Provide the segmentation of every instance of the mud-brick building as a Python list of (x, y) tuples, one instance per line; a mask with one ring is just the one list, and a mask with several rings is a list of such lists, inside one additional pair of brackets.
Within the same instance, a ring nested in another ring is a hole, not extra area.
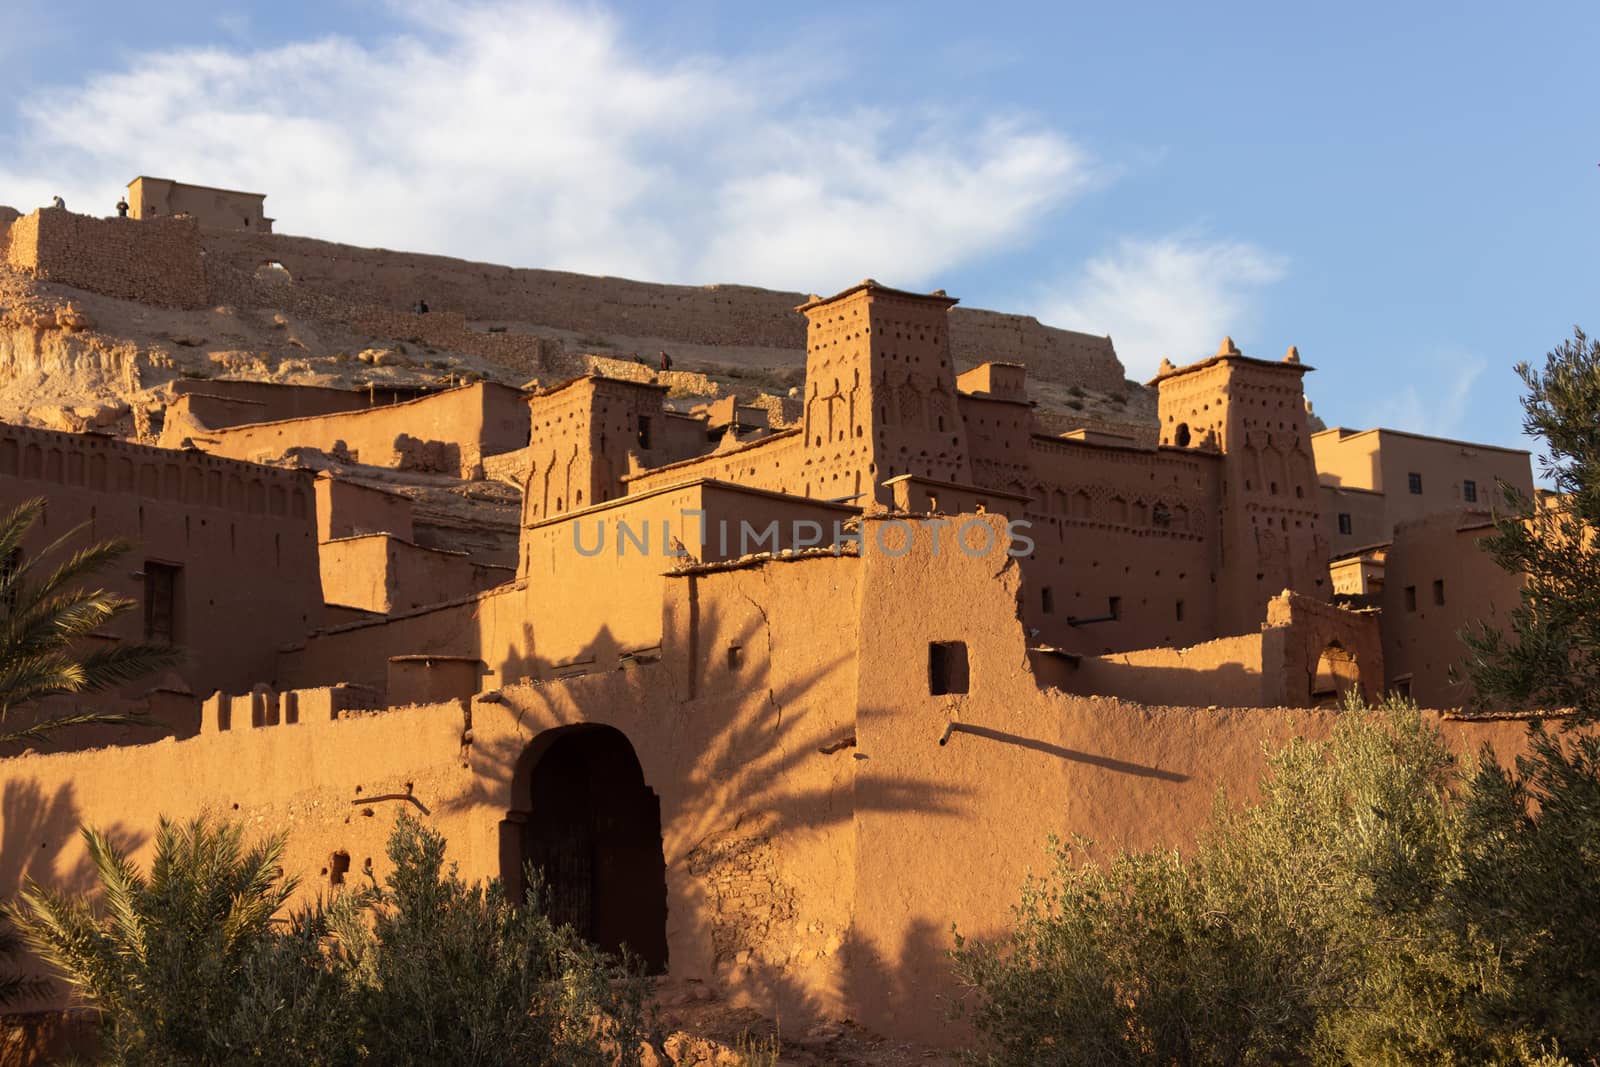
[[(207, 695), (215, 690), (246, 691), (255, 683), (275, 680), (279, 647), (300, 639), (322, 619), (313, 486), (309, 473), (241, 463), (193, 452), (144, 447), (103, 435), (67, 433), (0, 424), (0, 507), (8, 510), (28, 498), (44, 497), (47, 510), (23, 546), (23, 558), (40, 551), (69, 531), (83, 527), (69, 551), (93, 540), (122, 538), (134, 547), (115, 567), (97, 576), (102, 586), (136, 602), (138, 608), (113, 621), (103, 634), (104, 641), (143, 640), (169, 641), (188, 649), (187, 659), (167, 676), (149, 681), (176, 694)], [(181, 734), (194, 732), (199, 721), (192, 715), (166, 721)]]

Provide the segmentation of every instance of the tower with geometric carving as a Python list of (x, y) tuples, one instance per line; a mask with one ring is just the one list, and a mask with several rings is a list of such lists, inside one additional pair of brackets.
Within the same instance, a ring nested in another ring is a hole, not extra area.
[(940, 291), (927, 295), (886, 288), (869, 279), (828, 299), (814, 298), (796, 309), (808, 318), (806, 390), (802, 424), (805, 437), (802, 482), (804, 495), (826, 499), (859, 497), (859, 503), (890, 502), (878, 487), (882, 480), (907, 473), (945, 481), (968, 483), (972, 478), (963, 424), (957, 408), (956, 378), (950, 353), (948, 311), (957, 301)]
[(1160, 444), (1216, 452), (1222, 456), (1217, 559), (1217, 633), (1238, 634), (1256, 630), (1264, 619), (1267, 600), (1286, 589), (1323, 600), (1329, 598), (1328, 543), (1322, 528), (1317, 480), (1305, 407), (1302, 376), (1309, 370), (1292, 346), (1281, 362), (1246, 358), (1227, 337), (1214, 357), (1178, 369), (1165, 360), (1153, 384), (1159, 391)]

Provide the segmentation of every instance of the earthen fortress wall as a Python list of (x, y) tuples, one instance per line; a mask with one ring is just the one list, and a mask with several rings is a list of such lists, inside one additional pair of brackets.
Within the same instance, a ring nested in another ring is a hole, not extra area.
[[(583, 333), (653, 338), (696, 344), (805, 350), (806, 322), (792, 310), (807, 299), (803, 294), (736, 285), (684, 286), (658, 284), (548, 270), (505, 267), (438, 256), (367, 249), (308, 238), (207, 229), (200, 234), (209, 260), (246, 272), (268, 262), (282, 263), (297, 283), (350, 302), (406, 309), (422, 298), (435, 307), (457, 310), (470, 319), (523, 321)], [(1109, 339), (1046, 326), (1027, 316), (958, 308), (950, 315), (950, 341), (955, 359), (973, 364), (995, 359), (1024, 363), (1035, 378), (1111, 391), (1124, 387), (1124, 372)]]

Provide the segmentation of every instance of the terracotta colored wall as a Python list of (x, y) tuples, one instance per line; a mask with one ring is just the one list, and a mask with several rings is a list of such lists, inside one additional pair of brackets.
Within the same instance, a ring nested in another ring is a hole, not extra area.
[(192, 185), (156, 178), (140, 177), (130, 184), (128, 192), (130, 215), (136, 219), (145, 220), (184, 213), (194, 216), (204, 226), (271, 233), (271, 220), (264, 216), (264, 195)]
[[(178, 673), (201, 695), (217, 688), (247, 686), (274, 678), (277, 646), (303, 638), (320, 611), (311, 477), (302, 473), (259, 467), (203, 455), (138, 446), (107, 438), (0, 425), (0, 504), (9, 507), (30, 496), (45, 495), (49, 502), (47, 521), (35, 530), (26, 549), (31, 552), (80, 523), (89, 523), (84, 539), (127, 538), (136, 547), (101, 577), (107, 588), (143, 601), (142, 561), (153, 560), (183, 567), (177, 585), (179, 642), (193, 650), (194, 656)], [(113, 632), (126, 640), (143, 637), (143, 613), (138, 608), (114, 624)]]
[[(1430, 437), (1385, 429), (1357, 431), (1336, 427), (1312, 436), (1319, 476), (1325, 485), (1351, 486), (1383, 493), (1383, 529), (1378, 536), (1358, 543), (1368, 544), (1389, 539), (1396, 524), (1462, 508), (1495, 509), (1501, 502), (1496, 480), (1508, 482), (1530, 499), (1534, 490), (1529, 452)], [(1414, 472), (1422, 476), (1422, 493), (1411, 493), (1408, 475)], [(1465, 500), (1464, 481), (1474, 481), (1477, 500)]]
[(168, 219), (134, 225), (130, 220), (94, 218), (55, 208), (43, 208), (15, 224), (7, 262), (14, 269), (22, 270), (38, 278), (114, 296), (177, 307), (206, 307), (207, 293), (197, 226), (192, 220)]
[[(1088, 654), (1171, 645), (1191, 645), (1217, 637), (1220, 468), (1218, 456), (1193, 450), (1109, 448), (1036, 436), (1031, 442), (1033, 473), (1025, 488), (1032, 499), (1024, 514), (1037, 547), (1024, 561), (1023, 617), (1042, 642)], [(1074, 625), (1070, 619), (1101, 620)]]
[[(405, 613), (382, 623), (355, 624), (319, 634), (283, 657), (283, 684), (305, 687), (347, 681), (382, 689), (388, 656), (425, 653), (479, 657), (486, 663), (485, 687), (548, 678), (593, 664), (608, 670), (631, 654), (660, 646), (662, 639), (661, 596), (666, 572), (684, 562), (663, 552), (662, 527), (699, 560), (712, 561), (740, 556), (742, 522), (753, 527), (748, 551), (767, 551), (774, 542), (761, 540), (769, 523), (779, 521), (779, 548), (789, 547), (793, 520), (816, 521), (830, 541), (833, 523), (853, 517), (853, 509), (813, 501), (789, 500), (735, 486), (699, 482), (627, 498), (533, 525), (524, 532), (521, 569), (517, 583), (446, 605)], [(624, 522), (632, 533), (619, 547), (618, 526)], [(730, 531), (725, 552), (718, 531)], [(703, 529), (711, 543), (698, 545)]]
[(237, 426), (218, 430), (194, 439), (196, 445), (210, 453), (242, 459), (279, 456), (291, 448), (306, 447), (332, 453), (341, 444), (362, 463), (403, 469), (434, 470), (469, 477), (483, 456), (514, 450), (528, 443), (527, 409), (520, 391), (491, 383), (480, 383), (402, 403), (334, 415)]
[(386, 533), (403, 540), (411, 540), (413, 535), (413, 512), (411, 500), (407, 497), (322, 474), (315, 479), (315, 502), (317, 518), (318, 541), (324, 541), (361, 535)]
[(503, 584), (515, 577), (512, 568), (487, 566), (473, 562), (467, 555), (420, 547), (397, 535), (370, 533), (322, 541), (319, 550), (323, 598), (329, 603), (377, 613), (406, 612), (427, 605), (450, 601)]
[(221, 380), (195, 381), (178, 379), (168, 386), (175, 398), (166, 410), (159, 443), (162, 447), (181, 448), (184, 438), (214, 430), (249, 423), (269, 422), (349, 412), (415, 399), (426, 393), (422, 390), (371, 389), (362, 391), (256, 382)]
[(1186, 368), (1164, 373), (1157, 379), (1162, 444), (1202, 451), (1221, 451), (1221, 489), (1216, 499), (1220, 533), (1215, 634), (1250, 633), (1259, 624), (1264, 601), (1283, 588), (1324, 600), (1330, 595), (1327, 561), (1331, 553), (1325, 536), (1302, 380), (1309, 368), (1299, 363), (1297, 353), (1279, 362), (1245, 357), (1226, 340), (1217, 356)]
[[(1500, 627), (1508, 625), (1508, 612), (1520, 603), (1521, 578), (1502, 571), (1477, 542), (1492, 531), (1486, 515), (1454, 512), (1400, 525), (1385, 561), (1382, 600), (1382, 627), (1388, 688), (1408, 688), (1413, 698), (1427, 706), (1454, 707), (1470, 701), (1470, 686), (1449, 679), (1450, 667), (1460, 665), (1465, 653), (1457, 634), (1470, 624), (1484, 619)], [(1435, 582), (1439, 583), (1444, 604), (1435, 601)]]
[(820, 488), (820, 482), (809, 481), (804, 456), (804, 442), (800, 429), (794, 429), (758, 439), (733, 450), (717, 451), (705, 456), (634, 474), (625, 479), (626, 491), (632, 495), (702, 479), (714, 479), (774, 492), (781, 492), (803, 497), (812, 496), (826, 499), (828, 494), (806, 490)]
[[(1323, 521), (1333, 555), (1388, 542), (1393, 537), (1393, 527), (1388, 518), (1386, 494), (1349, 486), (1324, 484), (1319, 487), (1323, 510)], [(1345, 535), (1340, 532), (1339, 515), (1348, 515), (1351, 532)]]

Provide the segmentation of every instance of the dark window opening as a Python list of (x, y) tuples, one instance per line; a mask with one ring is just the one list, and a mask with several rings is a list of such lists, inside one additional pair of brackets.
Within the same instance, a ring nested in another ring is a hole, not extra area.
[(1415, 586), (1405, 586), (1404, 593), (1405, 609), (1409, 612), (1414, 612), (1416, 609), (1416, 590)]
[(1423, 492), (1422, 485), (1422, 477), (1420, 473), (1416, 472), (1408, 472), (1408, 487), (1410, 493), (1419, 495)]
[(1337, 517), (1338, 531), (1340, 535), (1351, 535), (1353, 528), (1352, 517), (1350, 513), (1339, 513)]
[(1466, 502), (1477, 502), (1478, 497), (1476, 484), (1474, 480), (1464, 480), (1462, 484), (1463, 497)]
[(1177, 599), (1175, 607), (1175, 615), (1176, 621), (1180, 622), (1184, 621), (1185, 604), (1183, 599)]
[(144, 565), (144, 636), (147, 641), (175, 643), (177, 635), (177, 586), (180, 567), (147, 561)]
[(1435, 605), (1445, 605), (1444, 581), (1441, 579), (1433, 581), (1432, 586), (1433, 601)]
[(639, 415), (638, 420), (637, 439), (639, 447), (643, 449), (648, 449), (652, 448), (651, 439), (651, 421), (649, 416)]
[(350, 854), (346, 851), (341, 850), (333, 853), (329, 861), (328, 871), (329, 883), (333, 886), (343, 885), (350, 867)]
[(1174, 438), (1174, 443), (1179, 447), (1188, 447), (1191, 442), (1191, 433), (1187, 423), (1179, 423), (1175, 429)]
[(1045, 614), (1049, 614), (1053, 613), (1053, 596), (1052, 589), (1048, 586), (1041, 588), (1041, 604), (1042, 610)]
[(1111, 596), (1108, 602), (1108, 615), (1115, 620), (1121, 618), (1121, 598), (1118, 596)]
[(969, 689), (969, 670), (967, 648), (964, 642), (930, 642), (929, 647), (929, 682), (931, 695), (965, 694)]
[(1407, 700), (1411, 699), (1412, 693), (1412, 680), (1409, 678), (1399, 680), (1395, 683), (1394, 690), (1396, 694), (1402, 698)]
[(738, 645), (732, 645), (728, 648), (727, 657), (727, 663), (730, 671), (735, 671), (740, 667), (743, 658), (742, 647)]

